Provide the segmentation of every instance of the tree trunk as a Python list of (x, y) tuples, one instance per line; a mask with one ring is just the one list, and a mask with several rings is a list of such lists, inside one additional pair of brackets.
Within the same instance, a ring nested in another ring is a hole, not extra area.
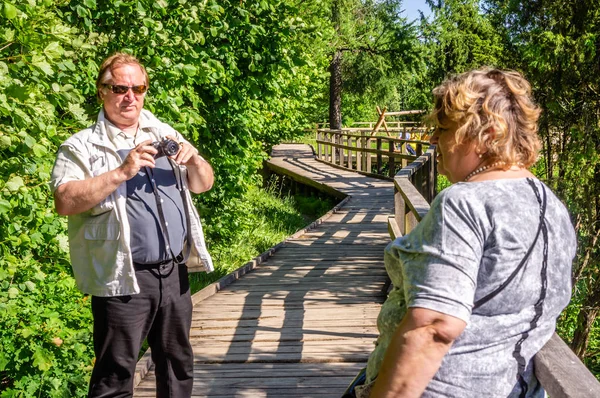
[(329, 117), (330, 129), (340, 129), (342, 125), (341, 110), (342, 75), (341, 71), (342, 51), (335, 50), (330, 66), (330, 89), (329, 87), (330, 96)]
[(583, 361), (589, 341), (589, 336), (593, 325), (598, 313), (598, 309), (594, 308), (588, 309), (584, 306), (579, 312), (577, 321), (577, 325), (571, 345), (571, 347), (576, 355)]
[[(329, 113), (329, 119), (330, 129), (338, 129), (342, 128), (341, 111), (342, 71), (341, 73), (342, 52), (336, 49), (333, 54), (331, 63), (329, 68), (330, 74), (330, 83), (329, 92), (330, 96)], [(332, 12), (331, 17), (332, 24), (338, 36), (340, 35), (341, 25), (341, 17), (340, 0), (333, 0), (331, 11)]]

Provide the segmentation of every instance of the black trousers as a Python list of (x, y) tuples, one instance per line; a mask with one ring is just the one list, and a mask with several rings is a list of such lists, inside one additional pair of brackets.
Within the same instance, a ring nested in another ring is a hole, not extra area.
[(148, 268), (136, 267), (136, 276), (141, 292), (136, 295), (113, 297), (92, 297), (92, 309), (94, 320), (94, 347), (96, 359), (90, 382), (88, 398), (112, 398), (131, 397), (133, 393), (133, 384), (137, 359), (143, 341), (147, 337), (155, 366), (157, 398), (186, 398), (191, 396), (193, 384), (193, 353), (189, 338), (191, 325), (192, 307), (187, 270), (187, 266), (169, 263), (158, 267)]

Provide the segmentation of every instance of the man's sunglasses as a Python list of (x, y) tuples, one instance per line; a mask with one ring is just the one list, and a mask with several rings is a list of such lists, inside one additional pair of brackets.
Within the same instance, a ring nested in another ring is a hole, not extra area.
[(145, 93), (148, 89), (149, 88), (145, 85), (129, 86), (121, 85), (117, 85), (103, 84), (101, 85), (108, 88), (115, 94), (123, 94), (127, 93), (130, 89), (132, 90), (134, 94), (141, 94)]

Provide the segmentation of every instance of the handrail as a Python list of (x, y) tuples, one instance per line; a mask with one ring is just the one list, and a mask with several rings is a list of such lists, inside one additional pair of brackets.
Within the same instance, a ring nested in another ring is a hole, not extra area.
[(316, 129), (316, 151), (317, 159), (334, 166), (373, 176), (386, 176), (392, 179), (399, 167), (405, 167), (417, 159), (430, 144), (426, 141), (374, 135), (370, 136), (370, 130), (360, 129), (341, 129), (337, 130), (325, 129)]
[[(387, 121), (388, 129), (392, 126), (397, 126), (394, 128), (401, 128), (405, 126), (409, 127), (410, 126), (422, 126), (424, 123), (417, 121), (399, 121), (393, 120), (395, 121)], [(375, 125), (376, 125), (377, 121), (366, 121), (368, 122), (360, 121), (352, 122), (347, 127), (358, 126), (370, 126), (370, 132)], [(329, 128), (329, 122), (320, 122), (316, 124), (317, 128)]]
[[(600, 397), (600, 383), (558, 335), (554, 334), (541, 350), (534, 356), (535, 375), (551, 398), (595, 398)], [(395, 214), (388, 219), (388, 228), (392, 239), (407, 234), (417, 225), (429, 210), (429, 204), (432, 200), (431, 187), (435, 187), (435, 173), (435, 147), (431, 146), (426, 152), (407, 167), (400, 170), (394, 178), (394, 186)], [(428, 183), (424, 183), (422, 178), (426, 175), (434, 179)]]

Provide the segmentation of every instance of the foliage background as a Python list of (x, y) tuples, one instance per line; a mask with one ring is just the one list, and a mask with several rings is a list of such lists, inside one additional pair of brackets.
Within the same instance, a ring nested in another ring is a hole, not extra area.
[(65, 219), (56, 216), (47, 184), (58, 145), (70, 135), (92, 123), (98, 111), (94, 84), (100, 61), (115, 50), (132, 52), (146, 65), (152, 81), (146, 107), (191, 139), (211, 162), (216, 172), (215, 189), (197, 199), (211, 244), (225, 244), (250, 225), (256, 207), (241, 205), (260, 180), (258, 170), (272, 145), (301, 131), (322, 107), (327, 58), (306, 43), (321, 43), (328, 31), (312, 2), (272, 1), (100, 0), (19, 0), (1, 2), (0, 33), (0, 325), (0, 385), (1, 397), (84, 397), (92, 361), (89, 301), (76, 290), (68, 259)]
[(540, 132), (544, 140), (544, 154), (535, 171), (555, 189), (571, 210), (580, 237), (574, 275), (574, 300), (561, 319), (560, 332), (592, 370), (600, 371), (598, 310), (600, 306), (600, 251), (597, 246), (600, 233), (600, 54), (600, 8), (597, 0), (566, 2), (558, 0), (426, 0), (434, 14), (409, 26), (402, 17), (402, 0), (156, 0), (3, 0), (0, 4), (0, 326), (0, 397), (83, 397), (92, 362), (89, 302), (75, 287), (69, 264), (65, 219), (56, 216), (47, 183), (57, 147), (70, 135), (92, 123), (99, 109), (94, 87), (99, 61), (116, 50), (132, 52), (146, 65), (152, 79), (146, 107), (191, 139), (216, 169), (216, 188), (197, 199), (211, 246), (230, 244), (260, 221), (255, 206), (262, 162), (273, 144), (300, 136), (305, 128), (327, 119), (329, 66), (335, 53), (342, 52), (342, 114), (344, 122), (376, 120), (375, 105), (394, 110), (430, 108), (430, 91), (446, 76), (486, 64), (521, 70), (531, 82), (543, 112)]

